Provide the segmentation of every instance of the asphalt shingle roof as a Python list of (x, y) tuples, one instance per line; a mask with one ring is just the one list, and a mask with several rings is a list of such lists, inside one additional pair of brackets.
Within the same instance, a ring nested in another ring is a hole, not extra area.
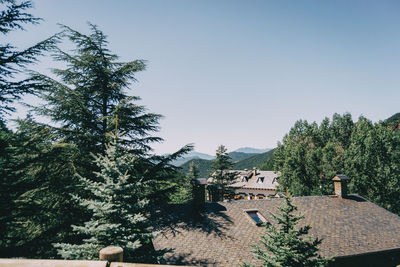
[[(163, 257), (166, 263), (172, 264), (236, 266), (243, 262), (258, 264), (253, 255), (250, 245), (258, 242), (260, 235), (265, 232), (265, 228), (256, 226), (254, 222), (246, 215), (245, 210), (258, 210), (261, 215), (271, 222), (270, 212), (277, 213), (277, 207), (282, 204), (283, 199), (267, 199), (265, 200), (243, 200), (227, 202), (206, 203), (206, 211), (201, 214), (193, 212), (190, 204), (169, 206), (169, 208), (156, 214), (154, 219), (159, 223), (158, 228), (163, 232), (153, 240), (155, 249), (165, 249), (172, 250)], [(320, 248), (320, 254), (324, 256), (345, 256), (400, 248), (400, 217), (358, 196), (350, 196), (346, 198), (340, 198), (332, 196), (313, 196), (309, 197), (293, 197), (293, 203), (298, 207), (298, 211), (305, 217), (299, 225), (308, 224), (312, 226), (310, 233), (313, 237), (324, 238)]]

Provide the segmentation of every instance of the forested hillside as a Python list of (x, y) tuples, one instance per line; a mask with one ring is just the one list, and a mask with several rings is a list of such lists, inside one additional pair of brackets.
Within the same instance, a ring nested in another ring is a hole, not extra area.
[[(232, 158), (233, 163), (234, 161), (233, 169), (239, 170), (250, 169), (254, 167), (260, 168), (265, 170), (266, 166), (273, 166), (264, 164), (272, 158), (274, 149), (269, 151), (264, 153), (258, 154), (249, 154), (241, 152), (232, 152), (228, 153)], [(180, 166), (182, 173), (188, 173), (190, 165), (193, 163), (199, 166), (198, 167), (200, 177), (208, 177), (211, 169), (212, 160), (197, 159), (193, 159), (185, 163)], [(273, 168), (266, 167), (271, 170)]]
[(259, 154), (255, 153), (251, 153), (237, 152), (231, 152), (227, 154), (231, 157), (231, 158), (233, 162), (238, 162), (248, 158), (252, 157)]
[(196, 166), (198, 171), (198, 175), (200, 178), (204, 178), (208, 177), (211, 167), (212, 162), (211, 160), (197, 159), (193, 159), (185, 163), (180, 166), (179, 167), (180, 172), (186, 174), (189, 172), (190, 166), (192, 163)]
[(384, 122), (387, 126), (392, 127), (396, 129), (400, 129), (400, 113), (397, 113), (395, 114), (384, 121)]
[(271, 150), (264, 153), (255, 155), (251, 157), (244, 159), (236, 163), (235, 162), (234, 168), (240, 170), (247, 169), (251, 169), (254, 167), (260, 168), (260, 166), (270, 158), (273, 156), (274, 150)]

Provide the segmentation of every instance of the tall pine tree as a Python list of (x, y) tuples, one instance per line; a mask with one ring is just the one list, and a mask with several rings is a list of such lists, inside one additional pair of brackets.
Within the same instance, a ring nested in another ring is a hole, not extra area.
[(37, 73), (31, 77), (43, 86), (40, 96), (47, 104), (40, 107), (35, 107), (36, 112), (51, 119), (57, 129), (66, 142), (77, 144), (84, 151), (96, 153), (103, 151), (107, 142), (106, 134), (111, 131), (113, 126), (107, 123), (107, 119), (111, 117), (119, 117), (118, 128), (126, 134), (120, 144), (128, 147), (137, 154), (144, 154), (150, 150), (149, 144), (161, 141), (161, 138), (152, 136), (151, 133), (158, 130), (158, 122), (161, 117), (159, 114), (147, 113), (145, 107), (135, 104), (140, 98), (136, 96), (128, 96), (126, 91), (135, 80), (135, 74), (145, 69), (145, 62), (141, 60), (135, 60), (127, 62), (118, 62), (118, 56), (110, 52), (106, 35), (94, 25), (90, 24), (91, 33), (86, 35), (63, 25), (63, 35), (76, 46), (73, 51), (64, 51), (57, 48), (54, 53), (54, 59), (66, 64), (66, 69), (52, 69), (57, 79)]
[(216, 151), (216, 159), (212, 162), (211, 171), (212, 183), (218, 185), (222, 186), (222, 195), (229, 194), (233, 195), (230, 189), (229, 191), (228, 185), (232, 184), (235, 180), (237, 176), (236, 172), (232, 171), (233, 163), (231, 158), (227, 152), (227, 148), (221, 144)]
[(152, 183), (152, 202), (167, 203), (168, 199), (175, 187), (176, 183), (169, 180), (177, 175), (176, 168), (169, 163), (190, 150), (192, 146), (186, 146), (177, 152), (167, 156), (157, 156), (151, 155), (151, 144), (155, 142), (162, 142), (161, 138), (153, 136), (158, 129), (158, 123), (161, 115), (147, 112), (146, 107), (136, 104), (141, 99), (136, 96), (128, 95), (128, 91), (135, 80), (135, 74), (145, 69), (145, 60), (136, 60), (125, 62), (118, 61), (118, 56), (112, 53), (108, 48), (107, 36), (93, 24), (89, 24), (91, 34), (85, 35), (64, 25), (62, 35), (76, 47), (71, 51), (66, 51), (56, 48), (54, 54), (54, 59), (66, 64), (66, 68), (53, 69), (54, 78), (38, 73), (31, 77), (43, 87), (40, 96), (47, 104), (37, 107), (33, 107), (37, 114), (48, 117), (52, 122), (48, 127), (52, 128), (58, 135), (60, 142), (76, 145), (79, 149), (79, 160), (74, 164), (80, 174), (96, 179), (92, 173), (98, 169), (92, 162), (89, 153), (103, 153), (108, 140), (107, 133), (113, 130), (114, 125), (109, 118), (118, 118), (118, 129), (126, 134), (120, 139), (120, 145), (128, 149), (130, 153), (139, 157), (133, 167), (143, 172), (146, 180)]

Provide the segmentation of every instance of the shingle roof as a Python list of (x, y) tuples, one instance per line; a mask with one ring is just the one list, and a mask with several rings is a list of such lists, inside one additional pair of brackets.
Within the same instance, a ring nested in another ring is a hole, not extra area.
[(257, 175), (253, 176), (245, 183), (240, 187), (242, 188), (263, 189), (271, 189), (275, 190), (278, 185), (276, 178), (280, 175), (272, 171), (257, 171)]
[[(236, 188), (259, 189), (270, 189), (275, 190), (278, 185), (279, 185), (276, 179), (280, 174), (273, 171), (263, 171), (257, 170), (257, 174), (255, 176), (253, 170), (249, 171), (245, 170), (231, 170), (228, 172), (233, 172), (237, 174), (237, 178), (236, 182), (229, 186)], [(212, 178), (209, 178), (208, 181), (212, 183)], [(247, 177), (247, 180), (242, 179)]]
[[(265, 231), (265, 227), (259, 227), (245, 214), (245, 210), (252, 209), (258, 210), (267, 220), (270, 220), (269, 212), (277, 212), (277, 207), (282, 203), (283, 199), (267, 199), (265, 200), (246, 200), (212, 203), (206, 203), (206, 212), (200, 215), (191, 211), (191, 205), (174, 205), (156, 215), (159, 227), (163, 232), (152, 241), (156, 249), (169, 249), (173, 250), (165, 255), (165, 262), (171, 264), (193, 264), (227, 266), (236, 266), (243, 262), (258, 264), (251, 251), (250, 244), (256, 243)], [(320, 254), (324, 256), (345, 256), (400, 248), (400, 217), (358, 196), (351, 196), (347, 198), (339, 198), (331, 196), (316, 196), (312, 197), (293, 197), (293, 203), (297, 206), (299, 212), (305, 216), (300, 225), (308, 224), (312, 226), (310, 234), (323, 239), (320, 249)]]

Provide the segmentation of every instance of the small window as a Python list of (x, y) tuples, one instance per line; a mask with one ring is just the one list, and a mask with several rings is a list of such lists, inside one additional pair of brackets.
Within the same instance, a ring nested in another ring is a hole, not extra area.
[(264, 222), (266, 222), (265, 218), (256, 210), (247, 210), (246, 212), (247, 214), (257, 226), (261, 226)]
[(257, 194), (257, 199), (265, 199), (266, 198), (264, 194)]

